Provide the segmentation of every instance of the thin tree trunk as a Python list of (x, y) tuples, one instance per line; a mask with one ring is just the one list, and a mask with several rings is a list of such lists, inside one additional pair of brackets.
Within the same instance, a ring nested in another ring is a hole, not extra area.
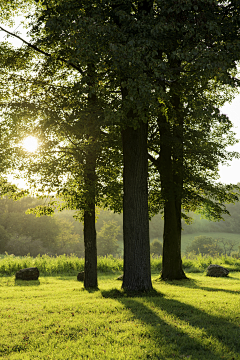
[[(84, 288), (98, 288), (97, 271), (97, 249), (95, 217), (96, 187), (97, 176), (96, 173), (96, 165), (98, 153), (99, 128), (97, 116), (97, 97), (94, 91), (89, 93), (88, 98), (88, 109), (89, 115), (86, 120), (88, 128), (88, 138), (89, 144), (87, 145), (85, 169), (84, 173), (85, 191), (84, 227), (85, 262), (84, 275)], [(89, 64), (87, 69), (88, 73), (88, 79), (87, 83), (90, 89), (94, 89), (96, 75), (95, 72), (95, 68), (93, 64)]]
[(124, 255), (124, 266), (123, 289), (130, 291), (147, 291), (152, 289), (151, 277), (150, 258), (149, 228), (148, 207), (148, 186), (147, 182), (148, 174), (147, 135), (147, 131), (148, 127), (146, 123), (141, 122), (135, 131), (131, 126), (122, 131), (123, 152), (124, 166), (123, 179), (124, 189), (123, 212)]
[(96, 167), (96, 152), (94, 148), (94, 144), (90, 144), (91, 150), (90, 148), (86, 157), (85, 171), (84, 175), (85, 179), (86, 192), (86, 199), (84, 215), (84, 234), (85, 256), (84, 281), (84, 288), (97, 288), (98, 284), (97, 277), (97, 250), (96, 239), (95, 216), (95, 189), (96, 173), (95, 175)]

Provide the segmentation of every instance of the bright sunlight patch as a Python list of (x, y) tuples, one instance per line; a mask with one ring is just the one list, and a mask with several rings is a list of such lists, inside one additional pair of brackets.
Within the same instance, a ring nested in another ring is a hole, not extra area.
[(32, 136), (29, 136), (27, 137), (23, 140), (22, 145), (23, 149), (28, 152), (35, 152), (37, 150), (38, 146), (38, 139), (36, 137)]

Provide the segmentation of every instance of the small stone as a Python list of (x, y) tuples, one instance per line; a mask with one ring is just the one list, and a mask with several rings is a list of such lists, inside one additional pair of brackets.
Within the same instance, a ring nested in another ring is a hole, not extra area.
[(21, 269), (20, 270), (16, 272), (15, 276), (16, 280), (38, 280), (39, 275), (39, 271), (37, 267), (33, 268), (29, 268)]
[(229, 270), (219, 265), (216, 265), (212, 264), (208, 266), (207, 271), (207, 276), (216, 277), (224, 277), (228, 276), (229, 272)]
[(118, 280), (123, 280), (123, 275), (124, 274), (120, 275), (117, 279)]
[(80, 281), (84, 281), (84, 270), (83, 272), (79, 272), (77, 276), (77, 280)]

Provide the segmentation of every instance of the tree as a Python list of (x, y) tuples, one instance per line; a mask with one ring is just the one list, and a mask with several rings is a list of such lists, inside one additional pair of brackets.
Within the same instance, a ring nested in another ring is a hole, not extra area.
[[(190, 111), (199, 110), (199, 106), (192, 108), (192, 100), (198, 101), (204, 93), (211, 97), (209, 90), (215, 84), (215, 89), (220, 85), (236, 87), (239, 81), (233, 76), (236, 71), (236, 62), (239, 58), (239, 36), (236, 24), (239, 4), (235, 2), (230, 4), (208, 1), (200, 2), (196, 5), (193, 0), (183, 5), (181, 1), (170, 1), (161, 8), (161, 16), (165, 15), (166, 21), (164, 28), (166, 32), (164, 39), (168, 41), (163, 44), (166, 72), (165, 78), (162, 82), (165, 90), (165, 94), (160, 103), (156, 102), (156, 120), (158, 124), (159, 144), (160, 150), (158, 159), (153, 159), (160, 173), (162, 200), (164, 208), (164, 234), (162, 279), (178, 279), (185, 278), (181, 263), (181, 227), (182, 199), (186, 199), (186, 209), (204, 204), (209, 212), (219, 218), (221, 213), (225, 212), (223, 199), (231, 201), (237, 200), (237, 195), (232, 193), (234, 187), (214, 186), (203, 178), (198, 170), (193, 177), (188, 170), (189, 156), (185, 156), (184, 152), (191, 141), (194, 148), (198, 142), (199, 131), (195, 131), (200, 124), (192, 123), (189, 133), (188, 128), (189, 124), (186, 115), (186, 109)], [(209, 142), (212, 157), (209, 163), (211, 172), (210, 180), (216, 178), (217, 161), (222, 153), (220, 145), (216, 154), (211, 142)], [(208, 113), (207, 129), (211, 129), (212, 122), (211, 117), (213, 113)], [(183, 190), (184, 178), (191, 181), (189, 189), (186, 180), (185, 194)], [(234, 51), (230, 54), (227, 49), (231, 41)], [(229, 32), (226, 25), (231, 18)], [(195, 169), (199, 166), (199, 159), (197, 161)], [(204, 185), (203, 192), (199, 184)], [(186, 32), (186, 23), (188, 28)]]
[(98, 255), (103, 256), (110, 255), (117, 256), (119, 253), (119, 249), (117, 237), (121, 226), (117, 226), (117, 225), (116, 221), (112, 221), (106, 222), (104, 221), (103, 225), (100, 230), (97, 234), (97, 243)]
[[(124, 174), (126, 187), (125, 188), (124, 204), (125, 224), (126, 252), (125, 264), (126, 268), (123, 285), (126, 289), (147, 290), (151, 288), (149, 247), (148, 224), (147, 187), (147, 124), (138, 119), (141, 109), (138, 109), (138, 116), (133, 116), (136, 106), (129, 106), (128, 91), (128, 86), (123, 85), (124, 80), (121, 74), (119, 75), (117, 70), (117, 78), (118, 86), (122, 94), (122, 113), (117, 121), (124, 116), (125, 118), (121, 125), (122, 136), (124, 145), (125, 161), (125, 167)], [(51, 49), (47, 56), (54, 61), (59, 60), (66, 62), (83, 75), (81, 68), (89, 65), (93, 58), (96, 65), (99, 60), (97, 73), (101, 75), (105, 84), (104, 56), (109, 70), (108, 74), (111, 81), (110, 86), (115, 83), (116, 71), (114, 73), (113, 68), (116, 68), (116, 62), (109, 62), (109, 50), (110, 42), (106, 49), (105, 42), (102, 38), (102, 31), (108, 24), (109, 11), (117, 14), (112, 17), (117, 16), (121, 9), (111, 9), (112, 4), (104, 15), (105, 19), (105, 25), (97, 21), (95, 26), (94, 20), (99, 20), (97, 9), (102, 14), (102, 4), (96, 2), (96, 6), (93, 10), (91, 4), (83, 2), (82, 5), (85, 9), (86, 18), (81, 12), (77, 15), (74, 1), (66, 3), (58, 2), (57, 7), (53, 4), (46, 10), (40, 7), (36, 12), (38, 21), (32, 31), (32, 36), (36, 39), (34, 45), (30, 46), (36, 48), (41, 42), (41, 47), (45, 43), (46, 48)], [(60, 41), (64, 38), (58, 36), (55, 25), (61, 23), (61, 32), (71, 33), (67, 43)], [(115, 20), (110, 23), (110, 30), (114, 31), (113, 35), (118, 37)], [(76, 32), (74, 22), (72, 18), (74, 8), (74, 16), (78, 18), (79, 22), (79, 27)], [(83, 44), (88, 44), (89, 51), (84, 53), (83, 49)], [(86, 29), (89, 24), (88, 32), (83, 33), (78, 30), (81, 28)], [(131, 125), (124, 129), (127, 119), (131, 121)], [(132, 136), (134, 134), (135, 144), (131, 144), (129, 140)], [(134, 159), (130, 159), (137, 149), (138, 153)], [(133, 179), (136, 185), (131, 192), (130, 188), (133, 183)], [(136, 211), (132, 212), (130, 208), (134, 203)], [(45, 25), (45, 29), (41, 36), (41, 26)], [(95, 39), (100, 40), (92, 42), (90, 35)], [(145, 9), (139, 8), (139, 15)], [(58, 43), (58, 53), (56, 54), (56, 43)], [(128, 28), (124, 25), (123, 34)], [(76, 48), (79, 55), (76, 60)], [(115, 93), (116, 85), (111, 92)], [(133, 145), (134, 152), (132, 152), (132, 148), (128, 145)], [(96, 51), (96, 43), (98, 46), (98, 54)], [(135, 271), (131, 271), (134, 263)], [(119, 53), (116, 61), (119, 62)], [(123, 44), (125, 48), (129, 44)], [(137, 130), (133, 129), (137, 124)], [(98, 56), (103, 54), (102, 59)], [(119, 98), (118, 94), (114, 100)], [(144, 140), (145, 148), (142, 146)], [(135, 231), (131, 230), (133, 225)], [(81, 66), (77, 62), (81, 61)], [(125, 62), (124, 66), (129, 63)], [(144, 185), (144, 193), (142, 190)], [(143, 207), (141, 203), (143, 200)]]
[(186, 253), (190, 253), (193, 252), (197, 254), (215, 256), (217, 256), (222, 253), (222, 249), (220, 245), (218, 240), (204, 235), (200, 235), (200, 236), (195, 237), (191, 244), (188, 245), (186, 249)]
[(6, 250), (6, 245), (9, 239), (9, 235), (8, 233), (2, 225), (0, 225), (0, 236), (1, 240), (0, 245), (0, 254), (4, 253)]
[(5, 196), (4, 198), (0, 199), (0, 253), (9, 252), (23, 256), (29, 253), (33, 256), (45, 254), (56, 255), (73, 253), (80, 257), (84, 257), (84, 247), (82, 233), (82, 228), (78, 229), (74, 226), (76, 222), (73, 218), (73, 213), (70, 218), (63, 213), (61, 217), (56, 214), (52, 217), (38, 217), (27, 213), (30, 207), (35, 207), (44, 203), (45, 201), (30, 197), (25, 197), (17, 201), (12, 200)]
[(221, 239), (217, 239), (219, 243), (222, 248), (222, 252), (225, 256), (229, 255), (230, 256), (232, 252), (233, 251), (235, 246), (237, 246), (238, 242), (236, 241), (231, 240), (227, 239), (228, 240), (223, 239), (219, 238)]
[(162, 243), (157, 239), (155, 239), (151, 242), (150, 247), (150, 253), (158, 256), (162, 255), (162, 252), (163, 248)]
[[(5, 196), (5, 197), (0, 200), (0, 226), (2, 230), (1, 243), (1, 252), (10, 251), (15, 254), (15, 248), (19, 255), (25, 255), (30, 252), (34, 251), (35, 254), (50, 252), (55, 254), (54, 250), (56, 250), (56, 243), (55, 241), (56, 237), (59, 233), (59, 227), (54, 218), (37, 218), (32, 215), (27, 215), (25, 212), (29, 206), (33, 206), (40, 202), (35, 199), (25, 197), (17, 201), (15, 201)], [(28, 252), (26, 246), (23, 244), (27, 242), (30, 247)], [(23, 250), (24, 245), (26, 252)], [(21, 245), (22, 250), (19, 249)], [(18, 252), (23, 251), (21, 254)], [(36, 242), (35, 245), (32, 243)]]
[[(189, 220), (186, 214), (190, 210), (194, 211), (198, 210), (208, 214), (208, 217), (215, 220), (220, 220), (224, 214), (228, 213), (225, 203), (236, 201), (237, 197), (233, 186), (225, 186), (214, 181), (216, 179), (219, 163), (224, 162), (231, 158), (236, 154), (226, 151), (227, 146), (235, 143), (231, 129), (232, 124), (225, 115), (221, 115), (217, 105), (219, 102), (214, 95), (214, 89), (212, 89), (212, 98), (208, 99), (209, 92), (200, 96), (194, 98), (194, 103), (188, 102), (188, 108), (183, 110), (184, 117), (182, 163), (182, 180), (179, 185), (177, 176), (173, 176), (172, 185), (172, 198), (182, 195), (179, 200), (178, 225), (179, 246), (172, 249), (178, 248), (177, 260), (174, 262), (179, 264), (175, 269), (175, 275), (169, 262), (168, 271), (171, 272), (164, 276), (164, 266), (162, 276), (168, 278), (171, 276), (175, 277), (184, 276), (181, 267), (181, 215), (187, 222)], [(178, 169), (174, 161), (175, 144), (174, 139), (174, 127), (176, 127), (173, 121), (173, 125), (168, 124), (170, 130), (168, 141), (165, 145), (165, 152), (169, 146), (169, 156), (172, 156), (172, 167), (168, 168), (168, 173), (161, 168), (167, 166), (161, 159), (160, 154), (164, 145), (156, 142), (155, 134), (153, 134), (149, 143), (149, 157), (158, 170), (161, 183), (161, 191), (165, 184), (169, 189), (169, 177), (172, 172), (174, 174)], [(165, 232), (167, 228), (167, 221), (169, 221), (169, 235), (164, 235), (174, 237), (173, 216), (174, 212), (170, 207), (170, 203), (168, 199), (168, 205), (164, 205)], [(153, 187), (152, 201), (161, 205), (164, 197), (169, 198), (168, 194), (158, 192)], [(168, 207), (171, 215), (167, 217), (167, 211)], [(154, 181), (156, 181), (156, 176), (154, 170)], [(168, 177), (165, 179), (162, 173)], [(168, 245), (171, 246), (173, 239)], [(154, 152), (158, 157), (153, 156)], [(224, 135), (224, 142), (222, 139)], [(168, 249), (167, 252), (172, 251)]]
[[(21, 107), (19, 114), (29, 112), (29, 106), (33, 107), (34, 102), (34, 110), (38, 111), (39, 117), (36, 127), (31, 128), (41, 140), (40, 152), (33, 156), (31, 160), (26, 158), (22, 162), (21, 170), (25, 172), (26, 177), (32, 178), (32, 183), (36, 182), (33, 175), (37, 174), (37, 179), (35, 186), (40, 185), (41, 191), (56, 192), (65, 202), (60, 204), (61, 209), (68, 208), (77, 210), (79, 218), (84, 220), (85, 259), (85, 278), (84, 283), (85, 287), (97, 287), (97, 260), (95, 218), (95, 204), (99, 202), (100, 195), (104, 186), (108, 182), (104, 178), (108, 166), (105, 161), (101, 158), (103, 145), (100, 145), (100, 138), (106, 136), (101, 134), (99, 124), (99, 117), (101, 113), (96, 99), (85, 98), (86, 94), (85, 88), (79, 97), (79, 89), (82, 85), (78, 78), (74, 85), (65, 83), (63, 86), (59, 83), (57, 87), (47, 84), (37, 76), (36, 85), (32, 82), (32, 92), (31, 103)], [(37, 208), (32, 211), (38, 214), (52, 212), (51, 206)], [(96, 170), (101, 173), (100, 167), (104, 166), (103, 176), (97, 176)], [(55, 200), (49, 204), (56, 205)], [(59, 73), (55, 73), (56, 78)], [(108, 170), (108, 175), (112, 172)], [(107, 147), (104, 152), (107, 153)]]
[[(234, 75), (239, 54), (239, 42), (238, 21), (239, 5), (237, 1), (229, 3), (209, 0), (196, 2), (194, 0), (185, 2), (172, 0), (144, 1), (113, 0), (107, 2), (97, 1), (81, 1), (80, 5), (74, 0), (36, 4), (35, 21), (32, 31), (33, 43), (28, 46), (40, 50), (47, 56), (46, 69), (50, 63), (54, 70), (58, 66), (60, 61), (78, 72), (85, 85), (89, 86), (87, 70), (90, 64), (94, 66), (94, 74), (98, 79), (91, 88), (94, 95), (98, 84), (98, 99), (104, 99), (104, 120), (109, 119), (115, 127), (115, 131), (122, 136), (123, 158), (124, 167), (123, 178), (124, 198), (123, 202), (124, 222), (124, 272), (123, 287), (127, 290), (151, 290), (148, 224), (148, 192), (147, 184), (148, 168), (147, 164), (148, 126), (152, 122), (160, 144), (159, 163), (162, 197), (165, 215), (165, 223), (163, 253), (163, 278), (185, 278), (181, 264), (181, 211), (183, 194), (184, 162), (184, 142), (187, 138), (186, 134), (187, 122), (184, 109), (196, 99), (210, 88), (211, 83), (234, 87), (239, 83)], [(50, 71), (51, 76), (56, 72)], [(104, 121), (101, 126), (106, 126)]]
[[(83, 217), (84, 222), (85, 256), (85, 287), (97, 287), (97, 262), (96, 239), (95, 221), (96, 185), (96, 164), (99, 153), (100, 120), (101, 112), (98, 102), (97, 95), (94, 88), (96, 84), (94, 66), (90, 57), (83, 59), (83, 67), (86, 66), (87, 70), (83, 72), (80, 66), (76, 65), (72, 62), (63, 58), (59, 58), (69, 65), (65, 72), (63, 67), (53, 60), (43, 64), (41, 68), (41, 77), (38, 72), (37, 82), (30, 81), (32, 88), (30, 91), (46, 95), (45, 101), (47, 104), (50, 93), (58, 102), (60, 109), (54, 105), (44, 109), (39, 104), (42, 102), (35, 103), (40, 99), (35, 95), (35, 102), (26, 103), (25, 98), (21, 103), (21, 97), (18, 101), (23, 105), (20, 112), (25, 116), (32, 116), (36, 110), (43, 116), (47, 116), (51, 113), (53, 117), (54, 121), (45, 123), (41, 128), (41, 131), (44, 127), (48, 134), (55, 137), (55, 143), (49, 141), (47, 150), (51, 152), (51, 156), (56, 148), (56, 144), (64, 143), (56, 153), (60, 153), (60, 156), (56, 155), (45, 168), (41, 173), (48, 176), (54, 172), (54, 177), (58, 181), (53, 185), (52, 180), (48, 184), (48, 188), (56, 187), (56, 183), (60, 184), (57, 178), (61, 171), (62, 176), (68, 172), (71, 167), (71, 176), (75, 176), (74, 182), (72, 179), (58, 188), (58, 192), (67, 200), (67, 205), (84, 211)], [(74, 159), (73, 166), (68, 166), (64, 171), (58, 163), (57, 171), (53, 171), (52, 164), (60, 160), (64, 153), (66, 155), (61, 164), (65, 163), (70, 160)], [(36, 45), (26, 44), (30, 47), (48, 57), (52, 56), (47, 52), (40, 50)], [(36, 35), (35, 44), (41, 37), (41, 32), (35, 29), (31, 32)], [(57, 35), (48, 28), (47, 35), (49, 37)], [(66, 94), (63, 99), (58, 99), (59, 93)], [(43, 11), (42, 21), (44, 17), (44, 11), (40, 5), (39, 12)], [(75, 30), (73, 28), (71, 36), (76, 36)], [(90, 17), (91, 7), (86, 10)], [(49, 206), (44, 212), (51, 213)], [(52, 79), (49, 86), (49, 76), (51, 73)], [(80, 98), (79, 95), (79, 90), (84, 90)], [(38, 207), (37, 211), (40, 213), (43, 209)], [(46, 94), (46, 85), (50, 91)], [(62, 83), (57, 77), (62, 76)], [(51, 12), (54, 16), (54, 5)], [(50, 42), (48, 48), (48, 52), (51, 48)], [(72, 98), (68, 102), (70, 95), (71, 92)], [(75, 74), (71, 71), (72, 67), (75, 71)], [(45, 150), (45, 159), (48, 156)], [(67, 136), (62, 136), (65, 131)], [(71, 83), (74, 78), (75, 84)], [(54, 78), (57, 85), (54, 85)], [(55, 135), (60, 131), (59, 136)], [(78, 99), (78, 104), (74, 103)], [(47, 135), (42, 132), (42, 136)], [(32, 168), (31, 173), (35, 172)], [(67, 77), (72, 76), (70, 80)], [(61, 13), (60, 7), (58, 12)], [(40, 24), (40, 20), (36, 27)], [(34, 168), (36, 170), (36, 162)], [(64, 49), (64, 42), (62, 46)]]
[(59, 227), (59, 233), (56, 237), (55, 239), (57, 254), (65, 254), (67, 255), (74, 254), (79, 257), (84, 257), (84, 242), (82, 238), (79, 234), (75, 232), (74, 225), (73, 223), (68, 220), (64, 218), (62, 219), (56, 218), (57, 222), (57, 226)]

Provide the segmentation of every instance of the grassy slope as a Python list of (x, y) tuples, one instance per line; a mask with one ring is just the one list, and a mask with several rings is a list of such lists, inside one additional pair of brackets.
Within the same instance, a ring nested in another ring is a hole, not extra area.
[(40, 277), (38, 281), (27, 282), (15, 281), (13, 277), (0, 277), (0, 357), (4, 359), (110, 359), (194, 359), (199, 360), (240, 359), (240, 329), (239, 325), (240, 313), (239, 301), (240, 287), (240, 273), (234, 273), (228, 278), (208, 278), (201, 274), (188, 274), (192, 281), (161, 282), (157, 281), (157, 275), (152, 277), (155, 290), (150, 296), (135, 297), (124, 295), (120, 290), (121, 282), (116, 280), (116, 274), (100, 274), (99, 291), (89, 292), (83, 289), (82, 284), (76, 281), (76, 277), (59, 276), (51, 277)]

